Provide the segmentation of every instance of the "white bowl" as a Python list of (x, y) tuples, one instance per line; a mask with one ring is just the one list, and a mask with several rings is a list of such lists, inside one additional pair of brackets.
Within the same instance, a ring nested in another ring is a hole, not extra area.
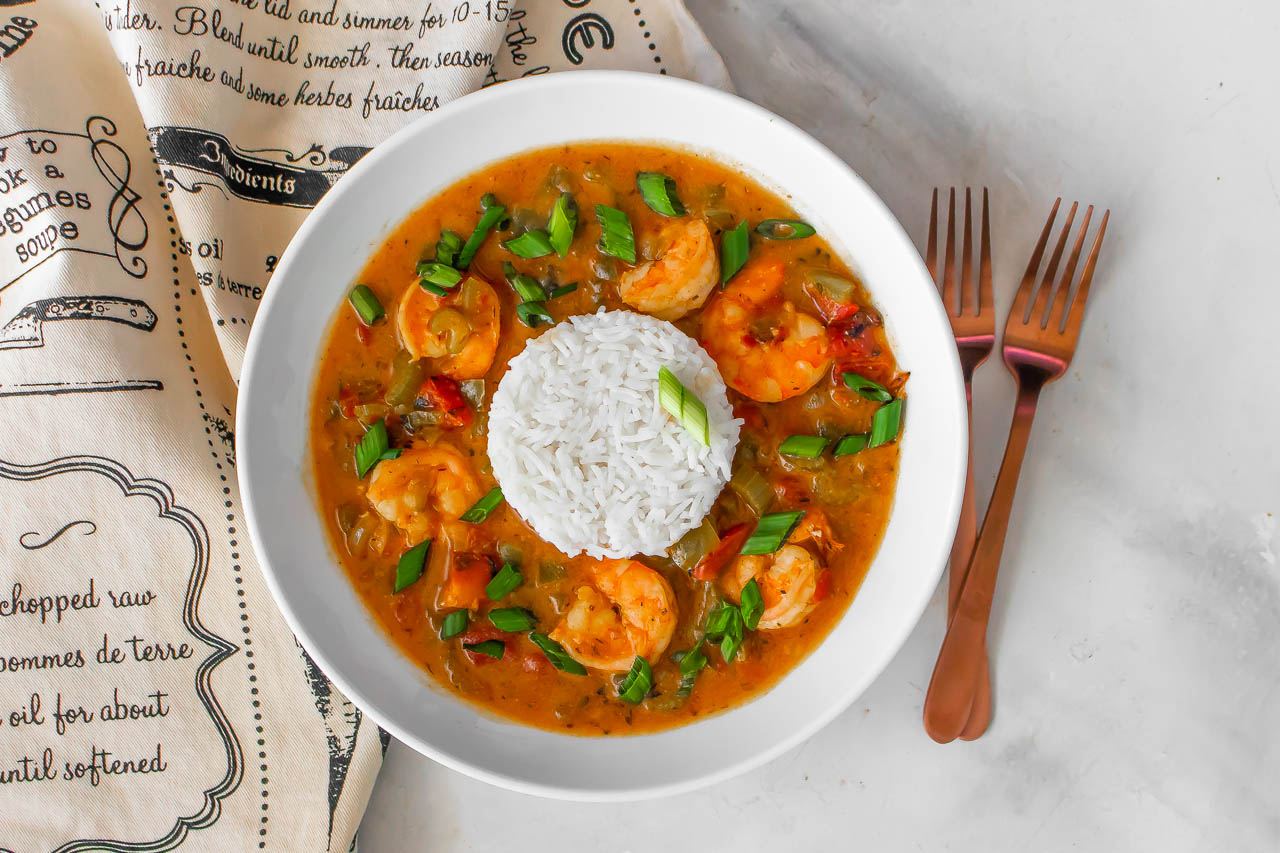
[[(886, 666), (910, 633), (935, 589), (954, 533), (964, 481), (967, 433), (962, 381), (948, 321), (918, 253), (885, 205), (842, 161), (800, 129), (751, 103), (708, 87), (657, 75), (621, 72), (573, 72), (511, 82), (470, 95), (414, 122), (366, 155), (325, 197), (303, 224), (280, 261), (257, 315), (244, 364), (237, 423), (240, 486), (252, 540), (274, 598), (301, 643), (339, 689), (396, 738), (451, 768), (504, 787), (532, 794), (586, 800), (624, 800), (672, 794), (707, 785), (760, 765), (813, 734), (848, 706)], [(335, 313), (370, 255), (399, 222), (450, 183), (489, 164), (528, 149), (585, 140), (633, 140), (687, 147), (734, 166), (784, 194), (860, 275), (882, 313), (900, 366), (911, 373), (896, 498), (882, 547), (848, 612), (822, 644), (771, 690), (743, 706), (664, 733), (621, 737), (579, 737), (543, 731), (488, 716), (439, 688), (389, 641), (355, 594), (327, 541), (309, 481), (308, 409), (319, 352)]]

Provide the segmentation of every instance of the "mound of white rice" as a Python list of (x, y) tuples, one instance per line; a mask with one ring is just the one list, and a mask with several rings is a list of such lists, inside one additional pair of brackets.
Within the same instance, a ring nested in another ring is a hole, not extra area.
[[(716, 364), (697, 343), (668, 322), (625, 310), (572, 317), (531, 342), (510, 364), (493, 397), (489, 419), (488, 452), (495, 475), (507, 502), (543, 538), (570, 556), (583, 552), (598, 559), (660, 554), (704, 518), (729, 477), (741, 421), (734, 418)], [(703, 446), (658, 405), (658, 367), (666, 365), (707, 407), (711, 447)]]

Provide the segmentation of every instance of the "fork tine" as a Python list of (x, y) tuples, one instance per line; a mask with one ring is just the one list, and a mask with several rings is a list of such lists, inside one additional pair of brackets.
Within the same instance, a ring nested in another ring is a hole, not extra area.
[(1078, 203), (1073, 202), (1044, 273), (1031, 314), (1024, 318), (1024, 322), (1029, 322), (1033, 319), (1043, 329), (1046, 322), (1045, 318), (1050, 299), (1054, 293), (1058, 267), (1072, 228), (1074, 217), (1078, 208)]
[(1076, 240), (1074, 244), (1053, 303), (1048, 313), (1048, 318), (1053, 324), (1052, 329), (1061, 332), (1064, 327), (1066, 316), (1066, 311), (1076, 268), (1088, 231), (1094, 207), (1090, 205), (1087, 209)]
[(956, 312), (955, 261), (956, 240), (955, 235), (955, 190), (953, 186), (949, 192), (947, 233), (944, 254), (944, 264), (942, 282), (943, 300), (948, 314), (954, 316)]
[(963, 238), (961, 245), (961, 260), (960, 275), (958, 284), (959, 298), (957, 316), (963, 315), (967, 309), (967, 305), (976, 299), (976, 287), (972, 275), (973, 260), (972, 237), (971, 190), (966, 186), (965, 192)]
[(926, 259), (926, 264), (935, 285), (939, 284), (937, 276), (937, 241), (938, 191), (935, 186), (932, 197)]
[(994, 302), (992, 290), (992, 278), (988, 191), (984, 186), (982, 205), (980, 264), (977, 301), (973, 311), (974, 316), (980, 316), (983, 312), (994, 311)]
[(1103, 215), (1089, 255), (1086, 261), (1078, 288), (1073, 301), (1070, 306), (1066, 324), (1065, 333), (1071, 336), (1073, 348), (1079, 333), (1082, 322), (1083, 314), (1091, 283), (1092, 278), (1109, 218), (1109, 208)]
[(1015, 317), (1020, 324), (1025, 322), (1026, 310), (1035, 287), (1036, 276), (1049, 235), (1061, 202), (1061, 196), (1054, 203), (1048, 218), (1031, 257), (1016, 295), (1015, 300), (1009, 315), (1009, 323), (1015, 322)]

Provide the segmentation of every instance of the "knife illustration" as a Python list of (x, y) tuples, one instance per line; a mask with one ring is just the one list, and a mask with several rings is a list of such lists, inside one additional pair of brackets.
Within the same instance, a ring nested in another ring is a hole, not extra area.
[(43, 346), (43, 323), (50, 321), (73, 319), (107, 320), (149, 331), (156, 326), (157, 316), (144, 301), (129, 298), (108, 296), (52, 297), (30, 303), (0, 329), (0, 350), (39, 347)]

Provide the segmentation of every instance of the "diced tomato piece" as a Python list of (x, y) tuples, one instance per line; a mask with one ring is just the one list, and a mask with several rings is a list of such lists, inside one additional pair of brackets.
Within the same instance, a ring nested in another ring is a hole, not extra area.
[(491, 579), (495, 568), (494, 560), (486, 555), (470, 553), (455, 553), (446, 569), (446, 575), (440, 601), (442, 607), (454, 608), (463, 607), (474, 609), (478, 606), (485, 594), (485, 588)]
[(804, 502), (808, 496), (807, 491), (799, 479), (791, 476), (783, 475), (775, 478), (773, 486), (775, 495), (783, 504), (792, 504)]
[(814, 596), (815, 603), (825, 600), (830, 594), (832, 590), (832, 578), (830, 570), (822, 570), (818, 576)]
[(344, 386), (339, 390), (338, 401), (339, 407), (343, 417), (349, 419), (355, 417), (355, 413), (354, 408), (359, 402), (357, 394), (353, 388)]
[(440, 412), (442, 416), (441, 425), (445, 427), (461, 427), (471, 425), (473, 418), (473, 414), (460, 390), (458, 383), (452, 378), (440, 376), (427, 377), (420, 390), (419, 396), (426, 401), (429, 407)]
[(464, 653), (470, 663), (477, 665), (485, 665), (507, 660), (510, 655), (513, 635), (501, 631), (494, 627), (487, 620), (481, 621), (473, 620), (472, 625), (458, 638), (461, 644), (474, 644), (490, 640), (499, 640), (504, 642), (507, 646), (501, 659), (492, 658), (487, 655), (470, 651), (464, 648)]
[(372, 339), (372, 329), (362, 323), (357, 323), (355, 333), (358, 340), (361, 344), (368, 345)]
[(425, 615), (425, 609), (421, 601), (420, 596), (416, 594), (416, 589), (411, 588), (398, 596), (393, 607), (394, 615), (398, 623), (404, 628), (412, 632), (421, 624)]
[(855, 314), (860, 310), (860, 306), (853, 303), (838, 301), (818, 287), (807, 286), (806, 290), (814, 301), (817, 308), (825, 323), (829, 325), (838, 323)]
[(693, 577), (698, 580), (708, 581), (717, 579), (724, 567), (735, 558), (751, 532), (751, 526), (745, 522), (730, 527), (722, 536), (718, 545), (702, 558), (692, 571)]

